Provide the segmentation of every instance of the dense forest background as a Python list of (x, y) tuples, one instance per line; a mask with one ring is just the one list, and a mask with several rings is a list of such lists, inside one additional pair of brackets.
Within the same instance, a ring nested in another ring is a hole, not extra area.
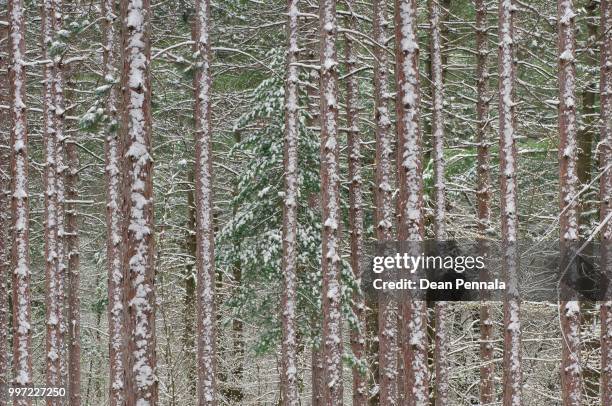
[[(210, 3), (211, 88), (209, 94), (213, 191), (211, 203), (214, 238), (216, 404), (249, 405), (295, 404), (281, 398), (281, 380), (287, 371), (281, 353), (285, 279), (283, 273), (283, 213), (286, 203), (286, 90), (288, 70), (297, 66), (297, 190), (295, 346), (295, 382), (300, 404), (322, 404), (325, 388), (322, 295), (322, 234), (329, 225), (322, 219), (321, 152), (321, 50), (324, 35), (318, 1), (300, 0), (296, 36), (299, 50), (292, 65), (287, 65), (288, 21), (291, 17), (284, 0), (215, 0)], [(107, 103), (114, 87), (120, 94), (121, 56), (108, 76), (108, 46), (120, 48), (126, 28), (122, 18), (109, 18), (108, 6), (121, 7), (111, 1), (47, 1), (62, 20), (45, 43), (45, 1), (0, 0), (0, 158), (3, 181), (1, 302), (6, 330), (0, 351), (0, 382), (10, 382), (14, 341), (13, 284), (9, 273), (10, 246), (15, 241), (10, 224), (10, 185), (15, 182), (8, 162), (16, 147), (10, 140), (15, 121), (12, 112), (9, 6), (19, 2), (23, 6), (29, 170), (29, 230), (32, 382), (41, 386), (49, 375), (49, 282), (45, 272), (47, 232), (46, 168), (47, 68), (55, 66), (63, 72), (63, 144), (66, 151), (66, 197), (63, 204), (70, 230), (59, 238), (78, 235), (68, 272), (80, 275), (72, 292), (80, 318), (80, 405), (110, 404), (109, 276), (107, 207), (108, 131), (115, 124)], [(415, 2), (420, 112), (418, 118), (422, 135), (423, 227), (427, 238), (440, 237), (436, 216), (443, 211), (444, 239), (471, 240), (501, 237), (499, 111), (504, 111), (498, 91), (499, 8), (494, 1), (420, 0)], [(152, 0), (146, 34), (150, 39), (150, 98), (154, 256), (149, 266), (154, 270), (155, 299), (156, 375), (159, 405), (198, 405), (198, 348), (196, 265), (196, 155), (194, 102), (201, 51), (194, 51), (194, 22), (204, 2)], [(380, 94), (385, 101), (389, 122), (384, 124), (390, 137), (388, 195), (394, 212), (400, 181), (397, 176), (396, 41), (398, 17), (392, 1), (325, 1), (337, 9), (338, 146), (340, 289), (343, 337), (341, 397), (348, 404), (360, 404), (353, 383), (361, 375), (368, 404), (420, 404), (400, 382), (387, 402), (380, 397), (385, 373), (380, 374), (377, 304), (368, 302), (362, 313), (355, 305), (360, 290), (352, 254), (352, 184), (360, 184), (364, 247), (380, 239), (378, 210), (384, 199), (378, 197)], [(513, 1), (514, 100), (519, 230), (519, 239), (530, 242), (534, 252), (547, 250), (560, 236), (560, 174), (558, 4), (549, 0)], [(603, 155), (601, 95), (602, 48), (610, 53), (610, 15), (602, 18), (600, 0), (575, 0), (571, 19), (575, 37), (575, 195), (579, 238), (597, 240), (604, 226), (600, 216), (600, 181), (609, 177), (610, 155)], [(578, 334), (581, 404), (566, 399), (561, 379), (563, 310), (556, 303), (524, 301), (521, 308), (522, 401), (516, 405), (603, 404), (602, 371), (600, 305), (583, 302)], [(503, 304), (491, 304), (489, 352), (483, 353), (479, 301), (446, 305), (446, 401), (448, 405), (500, 404), (505, 389)], [(485, 142), (490, 158), (490, 221), (484, 230), (479, 224), (479, 155)], [(436, 399), (436, 309), (429, 305), (429, 351), (431, 399)], [(438, 7), (439, 63), (432, 46), (431, 1)], [(440, 67), (444, 93), (440, 101), (442, 124), (435, 119), (436, 66)], [(444, 207), (437, 205), (436, 159), (443, 159)], [(352, 133), (358, 132), (360, 173), (355, 178), (352, 140)], [(482, 376), (490, 376), (491, 403), (482, 402)], [(351, 340), (359, 327), (365, 351), (356, 356)], [(436, 152), (433, 133), (441, 124), (444, 135), (441, 148)], [(67, 357), (71, 323), (62, 326), (66, 344), (59, 357)], [(485, 123), (477, 110), (479, 99), (488, 105)], [(374, 11), (383, 8), (386, 16), (377, 29)], [(388, 237), (396, 238), (396, 216), (392, 214)], [(62, 293), (58, 303), (68, 311), (68, 293)], [(484, 57), (487, 73), (478, 72), (479, 55)], [(381, 68), (386, 73), (387, 91), (380, 88)], [(108, 24), (116, 28), (109, 44)], [(478, 6), (485, 19), (477, 23)], [(127, 108), (118, 97), (117, 110)], [(478, 89), (485, 80), (485, 94)]]

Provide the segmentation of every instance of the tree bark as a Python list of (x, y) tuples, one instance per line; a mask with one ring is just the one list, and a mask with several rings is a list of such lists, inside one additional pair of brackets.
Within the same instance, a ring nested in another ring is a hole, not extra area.
[[(439, 242), (447, 240), (446, 219), (445, 172), (444, 149), (444, 114), (443, 110), (444, 92), (443, 62), (442, 53), (441, 20), (442, 11), (438, 0), (429, 0), (430, 24), (431, 71), (432, 87), (432, 140), (434, 175), (434, 239)], [(435, 351), (434, 355), (435, 373), (435, 406), (444, 406), (449, 404), (449, 391), (448, 360), (449, 346), (447, 332), (449, 328), (447, 319), (448, 303), (441, 301), (435, 303)]]
[[(25, 96), (26, 87), (25, 56), (25, 39), (24, 8), (22, 0), (9, 0), (8, 5), (9, 10), (10, 48), (9, 77), (11, 96), (11, 115), (13, 127), (11, 133), (12, 224), (13, 236), (12, 252), (13, 324), (13, 363), (14, 383), (23, 386), (32, 385), (31, 322), (31, 307), (29, 237), (28, 163), (28, 141)], [(31, 398), (17, 398), (13, 404), (20, 406), (28, 406), (32, 404)]]
[[(388, 59), (386, 47), (388, 20), (386, 0), (375, 0), (373, 4), (374, 74), (376, 138), (375, 194), (376, 210), (375, 219), (377, 239), (382, 242), (393, 240), (393, 224), (394, 218), (392, 174), (393, 135), (391, 131), (391, 122), (388, 104), (390, 99), (388, 72)], [(398, 354), (398, 327), (397, 302), (388, 298), (385, 293), (381, 293), (378, 305), (378, 317), (379, 365), (378, 372), (380, 393), (379, 400), (382, 404), (391, 405), (397, 404)]]
[(298, 188), (298, 173), (299, 107), (298, 90), (299, 70), (297, 66), (299, 49), (298, 42), (298, 0), (290, 0), (288, 4), (287, 38), (287, 60), (285, 88), (285, 126), (284, 155), (285, 195), (283, 207), (283, 249), (282, 270), (284, 278), (284, 286), (282, 298), (282, 333), (281, 388), (281, 401), (283, 405), (298, 405), (299, 401), (296, 351), (297, 347), (296, 322), (297, 294), (297, 210)]
[(499, 101), (500, 174), (502, 245), (503, 254), (502, 271), (507, 282), (507, 287), (504, 303), (504, 353), (503, 402), (505, 406), (518, 406), (522, 404), (521, 330), (520, 319), (520, 302), (517, 285), (517, 275), (519, 268), (517, 247), (518, 229), (518, 207), (516, 169), (517, 151), (515, 129), (515, 102), (513, 101), (515, 89), (515, 68), (513, 60), (514, 36), (513, 15), (516, 10), (512, 0), (499, 0), (499, 49), (498, 53), (499, 75)]
[[(398, 240), (420, 242), (424, 239), (422, 159), (422, 139), (419, 123), (420, 105), (419, 72), (418, 68), (419, 50), (417, 35), (417, 5), (415, 0), (395, 0), (395, 11), (396, 72), (397, 88), (396, 104), (397, 114), (397, 140), (398, 144), (397, 159), (399, 191), (398, 210)], [(412, 392), (405, 395), (406, 405), (427, 405), (429, 400), (429, 381), (427, 341), (427, 307), (425, 301), (406, 298), (402, 303), (402, 352), (406, 377), (403, 386)]]
[[(57, 243), (60, 238), (57, 227), (60, 222), (58, 218), (57, 183), (58, 169), (56, 165), (57, 157), (58, 132), (55, 130), (58, 123), (56, 111), (57, 107), (55, 95), (56, 89), (57, 65), (53, 61), (43, 68), (43, 139), (45, 154), (45, 168), (44, 179), (45, 197), (44, 220), (45, 254), (45, 320), (46, 328), (45, 351), (45, 370), (46, 384), (51, 387), (64, 387), (61, 365), (63, 355), (64, 335), (62, 330), (63, 318), (62, 287), (59, 252)], [(44, 0), (42, 8), (41, 26), (42, 30), (42, 52), (45, 59), (55, 59), (50, 50), (55, 34), (55, 4), (53, 0)], [(63, 402), (59, 399), (47, 399), (47, 405), (59, 405)]]
[[(612, 84), (612, 2), (608, 0), (601, 0), (601, 30), (603, 34), (601, 46), (601, 69), (600, 84), (601, 106), (601, 133), (600, 137), (601, 141), (600, 165), (603, 172), (600, 182), (600, 197), (601, 201), (600, 214), (601, 221), (608, 221), (601, 232), (601, 267), (606, 271), (608, 280), (612, 280), (612, 222), (610, 218), (612, 214)], [(602, 356), (601, 365), (601, 405), (612, 404), (612, 300), (608, 300), (601, 304), (601, 352)]]
[[(349, 76), (346, 81), (346, 95), (347, 141), (349, 192), (349, 216), (351, 264), (354, 279), (359, 285), (362, 277), (361, 263), (363, 255), (363, 205), (361, 155), (361, 138), (359, 126), (359, 88), (356, 70), (357, 57), (355, 49), (355, 41), (350, 33), (345, 33), (345, 56), (347, 73)], [(368, 397), (367, 376), (364, 372), (366, 365), (365, 349), (366, 337), (365, 314), (366, 305), (364, 296), (358, 291), (354, 291), (352, 298), (352, 310), (355, 317), (355, 325), (351, 328), (350, 338), (351, 348), (356, 361), (352, 371), (353, 379), (353, 406), (366, 406)], [(347, 7), (350, 14), (346, 18), (347, 28), (353, 31), (357, 30), (357, 19), (353, 13), (355, 5), (354, 0), (347, 0)]]
[(336, 48), (337, 23), (336, 14), (336, 0), (324, 0), (320, 2), (319, 10), (321, 46), (320, 55), (321, 74), (320, 81), (321, 149), (321, 184), (323, 228), (322, 235), (322, 266), (323, 340), (326, 388), (325, 401), (327, 405), (342, 405), (343, 399), (342, 364), (342, 321), (341, 302), (339, 226), (340, 220), (339, 188), (338, 101), (338, 68)]
[[(558, 18), (558, 41), (559, 69), (558, 73), (559, 89), (559, 121), (560, 209), (560, 219), (561, 271), (576, 275), (576, 262), (571, 260), (579, 236), (576, 194), (576, 188), (578, 180), (576, 170), (577, 156), (575, 79), (575, 35), (574, 12), (571, 0), (559, 0), (557, 4)], [(568, 301), (564, 297), (560, 304), (562, 335), (562, 352), (561, 375), (562, 398), (565, 405), (581, 405), (582, 375), (580, 361), (580, 320), (579, 305), (576, 299)]]
[(195, 185), (196, 201), (196, 233), (197, 249), (196, 253), (197, 283), (197, 313), (198, 317), (197, 332), (198, 353), (197, 358), (198, 384), (198, 405), (217, 405), (215, 367), (215, 303), (214, 299), (215, 283), (214, 256), (214, 237), (212, 203), (212, 165), (211, 94), (212, 77), (211, 72), (211, 46), (209, 36), (210, 4), (209, 0), (196, 0), (196, 15), (194, 35), (195, 49), (198, 56), (198, 64), (194, 80), (195, 94), (195, 167), (196, 181)]
[(122, 88), (123, 92), (122, 127), (125, 149), (123, 175), (123, 212), (124, 216), (123, 237), (124, 305), (126, 323), (125, 346), (127, 350), (125, 368), (125, 401), (127, 405), (156, 405), (158, 401), (158, 385), (156, 375), (155, 296), (155, 279), (153, 234), (154, 230), (152, 190), (151, 122), (150, 43), (150, 23), (151, 13), (149, 0), (130, 0), (121, 3), (123, 55)]
[(122, 261), (123, 254), (121, 250), (122, 244), (121, 181), (122, 149), (118, 131), (118, 114), (117, 110), (119, 99), (117, 81), (119, 76), (117, 66), (118, 62), (117, 43), (115, 22), (116, 18), (115, 2), (111, 0), (103, 0), (102, 5), (104, 77), (105, 83), (109, 88), (105, 103), (105, 112), (106, 116), (104, 128), (105, 146), (106, 204), (106, 219), (107, 237), (106, 244), (108, 292), (109, 366), (109, 406), (122, 406), (125, 400), (124, 383), (124, 367), (125, 353), (123, 343), (125, 333), (123, 280)]
[[(9, 110), (1, 109), (0, 115), (0, 144), (8, 147), (0, 149), (0, 388), (9, 383), (10, 353), (8, 347), (9, 332), (8, 297), (10, 270), (10, 249), (9, 234), (11, 218), (10, 214), (10, 154), (8, 146), (10, 145), (9, 134), (11, 127)], [(1, 51), (3, 55), (0, 59), (0, 71), (9, 72), (9, 66), (7, 57), (9, 50), (8, 25), (1, 25), (0, 30), (0, 41), (4, 44)], [(8, 105), (10, 104), (8, 75), (1, 75), (0, 80), (0, 103)], [(9, 401), (3, 397), (0, 401), (0, 406), (7, 406)]]
[[(490, 124), (489, 113), (490, 94), (489, 89), (489, 81), (488, 58), (489, 52), (488, 39), (487, 6), (485, 0), (475, 0), (476, 18), (477, 66), (476, 70), (477, 102), (476, 108), (477, 118), (477, 129), (476, 140), (478, 145), (477, 170), (478, 177), (477, 194), (478, 228), (479, 237), (478, 242), (480, 255), (486, 258), (490, 252), (487, 237), (491, 224), (490, 144), (489, 139)], [(487, 301), (488, 297), (484, 296), (480, 306), (480, 359), (481, 363), (480, 372), (480, 402), (484, 405), (491, 404), (496, 400), (494, 382), (495, 377), (494, 362), (494, 348), (493, 344), (494, 336), (491, 304)], [(491, 280), (486, 268), (480, 276), (483, 281)]]

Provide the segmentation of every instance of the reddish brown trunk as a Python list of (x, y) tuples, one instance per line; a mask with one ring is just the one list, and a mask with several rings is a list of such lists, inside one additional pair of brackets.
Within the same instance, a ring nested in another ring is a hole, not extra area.
[[(576, 263), (571, 260), (579, 235), (576, 194), (577, 182), (576, 163), (577, 159), (575, 78), (576, 74), (574, 48), (575, 50), (575, 35), (574, 12), (571, 0), (559, 0), (557, 4), (558, 12), (558, 47), (559, 63), (558, 70), (559, 92), (559, 157), (560, 173), (560, 219), (561, 271), (576, 274)], [(560, 308), (562, 335), (562, 352), (561, 375), (562, 397), (565, 405), (580, 405), (582, 392), (582, 374), (580, 362), (580, 320), (579, 305), (575, 298), (570, 301), (561, 301)]]
[[(29, 238), (28, 162), (28, 140), (26, 114), (25, 35), (25, 23), (23, 0), (9, 0), (8, 5), (9, 15), (10, 45), (9, 80), (10, 84), (12, 129), (11, 134), (11, 154), (12, 204), (11, 208), (13, 237), (11, 266), (12, 270), (13, 308), (13, 370), (15, 384), (24, 386), (32, 384), (31, 325), (31, 308)], [(16, 398), (14, 404), (20, 406), (28, 406), (32, 404), (31, 398)]]
[[(10, 244), (9, 240), (10, 220), (10, 152), (5, 147), (0, 152), (0, 388), (9, 383), (9, 357), (10, 353), (8, 347), (9, 326), (8, 307), (8, 295), (10, 271)], [(9, 110), (0, 109), (0, 145), (10, 145), (9, 135), (11, 126)], [(10, 105), (8, 75), (1, 75), (0, 80), (0, 104)], [(1, 25), (0, 30), (0, 40), (4, 45), (0, 52), (8, 54), (9, 49), (8, 26)], [(0, 58), (0, 71), (6, 72), (9, 68), (8, 63), (8, 58)], [(8, 406), (8, 400), (3, 397), (0, 400), (0, 406)]]
[(127, 351), (125, 367), (125, 393), (127, 405), (156, 405), (158, 401), (158, 386), (156, 374), (155, 297), (154, 236), (152, 188), (151, 109), (150, 50), (150, 26), (151, 10), (149, 1), (130, 0), (121, 2), (123, 66), (122, 76), (123, 106), (122, 128), (125, 151), (123, 158), (123, 213), (124, 217), (123, 236), (124, 307), (126, 322), (125, 347)]
[[(376, 211), (375, 216), (376, 236), (379, 241), (389, 241), (393, 239), (393, 226), (394, 216), (393, 207), (392, 166), (393, 138), (389, 108), (388, 57), (386, 45), (388, 23), (387, 2), (378, 0), (373, 2), (373, 11), (374, 65), (375, 116), (376, 126), (376, 162), (375, 179), (376, 183), (375, 194)], [(396, 404), (397, 400), (398, 358), (397, 334), (398, 326), (397, 302), (386, 298), (382, 293), (378, 303), (378, 344), (379, 354), (378, 358), (379, 402), (391, 405)]]
[[(419, 52), (417, 34), (417, 5), (415, 0), (395, 0), (395, 29), (397, 94), (396, 98), (397, 120), (397, 139), (398, 145), (397, 160), (399, 191), (398, 204), (398, 240), (403, 241), (422, 241), (424, 237), (423, 204), (422, 151), (422, 138), (419, 125), (420, 105), (419, 72), (418, 66)], [(427, 307), (425, 301), (405, 298), (402, 304), (401, 334), (402, 340), (402, 353), (405, 371), (405, 380), (403, 386), (407, 390), (404, 401), (409, 405), (426, 405), (429, 400), (429, 382), (427, 340)]]
[(197, 358), (198, 384), (198, 406), (217, 405), (215, 366), (215, 325), (216, 321), (215, 308), (214, 231), (213, 227), (212, 160), (213, 162), (211, 119), (211, 92), (212, 88), (211, 61), (211, 45), (209, 37), (210, 5), (209, 0), (197, 0), (196, 5), (196, 13), (194, 42), (200, 63), (194, 77), (195, 97), (195, 169), (196, 179), (195, 188), (196, 226), (197, 312), (198, 317), (197, 332), (198, 351)]
[[(476, 139), (478, 146), (478, 164), (477, 207), (478, 213), (479, 251), (481, 256), (487, 257), (489, 252), (489, 245), (487, 240), (491, 223), (490, 149), (489, 134), (490, 129), (489, 114), (489, 75), (487, 61), (489, 52), (487, 25), (487, 6), (485, 0), (476, 0), (476, 30), (477, 52), (477, 68), (476, 72), (477, 82), (477, 103), (476, 107), (477, 119), (477, 130)], [(494, 371), (494, 347), (493, 343), (494, 335), (491, 304), (485, 301), (489, 298), (484, 296), (480, 308), (480, 359), (481, 363), (480, 372), (480, 403), (485, 405), (495, 402)], [(481, 280), (489, 280), (490, 276), (486, 270), (481, 275)]]
[(117, 129), (118, 125), (118, 119), (117, 106), (119, 101), (118, 86), (114, 84), (118, 77), (118, 41), (115, 34), (115, 25), (116, 13), (114, 0), (106, 0), (102, 2), (104, 75), (106, 85), (110, 87), (105, 106), (106, 121), (104, 129), (105, 145), (106, 205), (106, 225), (107, 229), (106, 252), (108, 291), (109, 361), (109, 406), (120, 406), (124, 404), (125, 397), (124, 390), (124, 375), (125, 355), (124, 346), (125, 324), (123, 306), (124, 301), (123, 284), (123, 275), (121, 263), (123, 255), (121, 251), (122, 244), (121, 235), (122, 222), (121, 205), (121, 168), (123, 155)]
[[(361, 164), (361, 139), (359, 127), (359, 92), (357, 75), (355, 71), (357, 59), (354, 40), (348, 32), (345, 36), (345, 52), (346, 68), (349, 75), (346, 82), (346, 112), (348, 132), (347, 137), (347, 142), (349, 189), (349, 217), (351, 265), (355, 281), (361, 281), (362, 274), (361, 265), (363, 250), (363, 206)], [(366, 406), (368, 397), (367, 384), (367, 376), (363, 370), (366, 366), (365, 353), (365, 299), (359, 292), (355, 292), (352, 297), (353, 302), (352, 309), (355, 316), (356, 324), (351, 330), (350, 335), (351, 348), (357, 363), (353, 367), (353, 406)], [(356, 17), (352, 14), (346, 17), (347, 28), (353, 31), (357, 29)], [(355, 5), (353, 0), (349, 0), (347, 4), (348, 10), (352, 13)]]
[(339, 227), (340, 223), (338, 146), (338, 72), (336, 46), (337, 23), (336, 18), (336, 0), (324, 0), (320, 2), (319, 10), (321, 46), (320, 53), (321, 76), (320, 81), (321, 152), (321, 193), (323, 226), (322, 237), (322, 267), (323, 341), (326, 389), (325, 404), (338, 406), (342, 405), (343, 397), (342, 366), (342, 323), (341, 300)]

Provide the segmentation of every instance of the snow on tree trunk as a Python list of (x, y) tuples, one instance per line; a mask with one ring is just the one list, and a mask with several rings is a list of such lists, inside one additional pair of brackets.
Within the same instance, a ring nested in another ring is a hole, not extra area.
[(298, 0), (289, 0), (288, 8), (287, 34), (288, 38), (285, 92), (285, 132), (284, 155), (285, 191), (283, 217), (283, 247), (282, 270), (284, 278), (284, 286), (282, 300), (282, 328), (281, 401), (283, 405), (298, 405), (299, 401), (296, 350), (297, 345), (296, 326), (297, 286), (297, 231), (298, 157), (299, 122), (298, 113), (298, 80), (299, 70), (296, 64), (298, 60)]
[(329, 405), (342, 405), (343, 397), (342, 364), (343, 347), (342, 342), (342, 329), (339, 226), (340, 222), (339, 186), (338, 103), (338, 67), (336, 49), (337, 22), (336, 13), (336, 0), (322, 0), (319, 6), (320, 32), (321, 40), (320, 61), (321, 69), (320, 86), (321, 142), (321, 184), (323, 228), (322, 235), (322, 263), (323, 340), (326, 392), (325, 403)]
[[(434, 177), (434, 237), (436, 241), (443, 241), (447, 240), (446, 223), (445, 171), (444, 150), (444, 126), (443, 105), (444, 95), (441, 36), (441, 9), (438, 0), (430, 0), (430, 42), (432, 93), (432, 134)], [(448, 405), (449, 380), (448, 371), (448, 360), (449, 346), (447, 333), (449, 328), (447, 319), (448, 303), (444, 302), (435, 302), (435, 350), (434, 354), (435, 374), (435, 404), (441, 406)]]
[[(489, 52), (488, 40), (487, 3), (483, 0), (476, 0), (475, 4), (476, 18), (476, 38), (477, 64), (476, 71), (477, 103), (476, 107), (477, 119), (477, 126), (476, 141), (478, 145), (477, 170), (477, 194), (478, 230), (479, 235), (478, 242), (480, 256), (487, 257), (490, 251), (487, 238), (491, 225), (490, 151), (489, 134), (490, 129), (489, 114), (489, 74), (487, 61)], [(480, 306), (480, 384), (480, 402), (484, 405), (495, 402), (494, 371), (494, 348), (493, 344), (494, 336), (491, 304), (485, 300), (489, 298), (485, 294)], [(481, 280), (486, 281), (490, 280), (490, 276), (485, 267), (480, 276)]]
[[(357, 74), (355, 73), (357, 61), (354, 39), (350, 33), (345, 33), (345, 52), (346, 68), (349, 75), (346, 81), (346, 95), (347, 141), (349, 191), (349, 222), (350, 236), (351, 266), (356, 283), (360, 284), (362, 276), (361, 263), (363, 255), (363, 205), (361, 155), (361, 139), (359, 125), (359, 86)], [(353, 368), (353, 406), (367, 406), (368, 388), (367, 375), (363, 372), (366, 366), (365, 351), (366, 334), (365, 317), (366, 304), (362, 292), (354, 291), (352, 298), (352, 310), (355, 317), (355, 324), (352, 328), (350, 336), (351, 348), (356, 362)], [(347, 0), (349, 14), (346, 19), (348, 29), (353, 31), (357, 30), (357, 21), (353, 11), (355, 0)]]
[[(609, 218), (612, 214), (612, 85), (612, 2), (608, 0), (601, 0), (601, 29), (604, 34), (601, 45), (601, 73), (600, 84), (601, 106), (601, 140), (600, 165), (603, 171), (600, 182), (600, 197), (601, 201), (600, 216), (601, 221), (608, 221), (601, 231), (601, 268), (607, 272), (608, 280), (612, 280), (612, 222)], [(601, 304), (601, 352), (602, 356), (601, 365), (601, 405), (607, 405), (612, 404), (612, 299)]]
[(68, 309), (66, 326), (68, 335), (68, 393), (70, 406), (79, 406), (81, 402), (81, 386), (80, 367), (81, 357), (80, 334), (80, 298), (79, 294), (80, 276), (79, 268), (80, 264), (78, 217), (77, 201), (79, 197), (78, 192), (78, 178), (79, 162), (76, 141), (73, 137), (66, 145), (67, 170), (65, 176), (66, 201), (65, 206), (66, 225), (65, 244), (67, 256), (67, 283)]
[(151, 95), (150, 72), (150, 1), (130, 0), (122, 3), (122, 45), (123, 57), (122, 86), (123, 93), (122, 128), (125, 145), (123, 176), (123, 240), (124, 302), (126, 321), (126, 343), (127, 352), (125, 368), (125, 400), (128, 405), (145, 406), (158, 404), (158, 386), (156, 372), (156, 358), (154, 269), (152, 175), (151, 138), (151, 114), (150, 105)]
[(119, 406), (124, 404), (125, 398), (123, 375), (124, 375), (124, 352), (123, 342), (125, 331), (123, 301), (123, 280), (121, 244), (122, 240), (121, 185), (121, 173), (122, 151), (117, 128), (118, 79), (117, 63), (118, 63), (116, 30), (115, 25), (116, 13), (114, 0), (104, 0), (102, 4), (103, 36), (104, 80), (109, 89), (105, 105), (105, 113), (106, 117), (104, 126), (105, 148), (106, 202), (106, 219), (107, 235), (106, 244), (108, 292), (109, 369), (109, 406)]
[(214, 290), (215, 286), (213, 217), (212, 210), (213, 201), (212, 186), (212, 161), (211, 96), (212, 85), (211, 64), (211, 47), (209, 34), (210, 26), (210, 0), (197, 0), (194, 36), (197, 67), (194, 79), (195, 97), (195, 108), (194, 115), (196, 131), (195, 136), (195, 171), (196, 229), (197, 248), (196, 252), (197, 284), (197, 343), (198, 405), (213, 405), (217, 404), (215, 365), (215, 313)]
[(504, 406), (518, 406), (522, 404), (521, 332), (519, 295), (517, 285), (517, 274), (519, 267), (517, 247), (518, 225), (518, 208), (516, 171), (517, 153), (515, 126), (515, 103), (513, 99), (515, 90), (515, 69), (513, 61), (514, 36), (513, 15), (516, 10), (512, 0), (499, 0), (499, 48), (498, 52), (499, 74), (499, 114), (501, 215), (503, 261), (501, 266), (508, 283), (504, 303), (504, 354), (503, 367), (504, 371), (503, 388)]
[[(574, 20), (575, 14), (571, 0), (559, 0), (557, 4), (558, 14), (558, 46), (559, 64), (558, 68), (559, 94), (559, 131), (560, 201), (560, 225), (561, 271), (576, 274), (576, 262), (570, 260), (576, 248), (579, 233), (577, 217), (576, 185), (578, 180), (576, 170), (577, 148), (576, 139), (575, 60), (574, 50), (575, 46), (575, 29)], [(576, 300), (560, 301), (560, 312), (562, 332), (562, 352), (561, 375), (562, 398), (565, 405), (577, 405), (581, 404), (582, 376), (580, 361), (580, 322), (579, 305)]]
[[(10, 259), (9, 231), (10, 227), (10, 175), (10, 156), (9, 149), (5, 148), (0, 151), (0, 387), (9, 383), (8, 375), (10, 366), (9, 359), (8, 343), (9, 331), (8, 298)], [(10, 145), (9, 134), (11, 126), (9, 110), (0, 108), (0, 145)], [(1, 75), (0, 80), (0, 104), (10, 105), (8, 75)], [(8, 25), (0, 27), (0, 39), (3, 45), (0, 51), (3, 55), (7, 55), (9, 50)], [(0, 61), (0, 71), (8, 72), (8, 58), (2, 57)], [(2, 397), (0, 401), (0, 406), (8, 406), (9, 399)]]
[[(10, 44), (9, 81), (11, 85), (11, 114), (13, 127), (11, 133), (12, 223), (13, 237), (12, 251), (13, 323), (13, 361), (14, 381), (15, 385), (32, 385), (31, 323), (30, 325), (31, 310), (29, 239), (28, 164), (28, 141), (25, 96), (26, 87), (25, 62), (25, 34), (23, 0), (9, 0), (8, 5), (10, 34), (9, 38)], [(13, 403), (19, 406), (32, 405), (31, 398), (17, 398)]]
[[(422, 147), (422, 138), (419, 125), (420, 105), (419, 74), (418, 65), (419, 49), (417, 35), (417, 6), (415, 0), (395, 0), (396, 79), (397, 83), (396, 107), (397, 111), (397, 140), (398, 144), (397, 159), (399, 191), (398, 212), (398, 240), (403, 241), (422, 241), (424, 237), (423, 206)], [(402, 386), (406, 388), (405, 401), (408, 405), (427, 405), (429, 400), (429, 383), (427, 337), (427, 307), (425, 301), (406, 298), (402, 303), (401, 334), (402, 353), (405, 371), (405, 381)]]
[[(388, 58), (386, 46), (388, 22), (387, 6), (385, 1), (375, 0), (373, 4), (374, 76), (376, 139), (375, 199), (376, 207), (375, 219), (376, 225), (376, 236), (379, 241), (388, 241), (393, 240), (393, 222), (394, 218), (392, 174), (393, 135), (391, 131), (391, 121), (388, 103), (390, 98), (388, 72)], [(378, 304), (378, 319), (379, 363), (378, 374), (380, 391), (379, 400), (382, 404), (395, 405), (397, 401), (398, 326), (397, 303), (381, 293)]]
[[(56, 181), (58, 174), (56, 149), (58, 142), (57, 126), (61, 125), (56, 118), (56, 114), (55, 83), (57, 76), (57, 66), (53, 62), (46, 65), (43, 69), (43, 138), (45, 153), (45, 172), (44, 176), (45, 200), (44, 217), (45, 252), (46, 334), (45, 342), (46, 384), (51, 387), (63, 387), (62, 364), (64, 337), (62, 329), (63, 312), (61, 271), (58, 266), (61, 261), (59, 257), (57, 241), (62, 238), (57, 229), (59, 221), (58, 216)], [(44, 0), (42, 8), (42, 49), (44, 58), (53, 60), (53, 55), (50, 51), (54, 40), (55, 29), (55, 5), (53, 0)], [(50, 405), (61, 404), (61, 399), (49, 399)]]

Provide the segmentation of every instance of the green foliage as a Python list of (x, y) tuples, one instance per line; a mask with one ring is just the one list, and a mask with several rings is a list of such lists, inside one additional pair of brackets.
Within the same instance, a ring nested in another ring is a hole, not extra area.
[[(282, 213), (284, 192), (283, 173), (284, 121), (284, 86), (282, 75), (284, 60), (282, 53), (275, 50), (270, 53), (273, 70), (278, 73), (262, 81), (251, 95), (251, 109), (237, 120), (234, 130), (240, 132), (242, 138), (230, 151), (231, 158), (246, 162), (235, 182), (235, 192), (231, 204), (234, 214), (218, 233), (219, 263), (222, 268), (240, 267), (242, 271), (242, 286), (228, 304), (243, 319), (263, 328), (255, 349), (259, 354), (274, 349), (279, 337), (279, 308), (283, 277), (281, 273), (282, 241)], [(319, 208), (309, 206), (308, 200), (319, 195), (318, 169), (319, 165), (319, 145), (317, 136), (306, 128), (307, 112), (302, 108), (299, 119), (298, 226), (298, 322), (301, 333), (309, 335), (310, 319), (319, 314), (320, 260), (321, 226)], [(306, 95), (301, 94), (300, 106), (306, 106)]]

